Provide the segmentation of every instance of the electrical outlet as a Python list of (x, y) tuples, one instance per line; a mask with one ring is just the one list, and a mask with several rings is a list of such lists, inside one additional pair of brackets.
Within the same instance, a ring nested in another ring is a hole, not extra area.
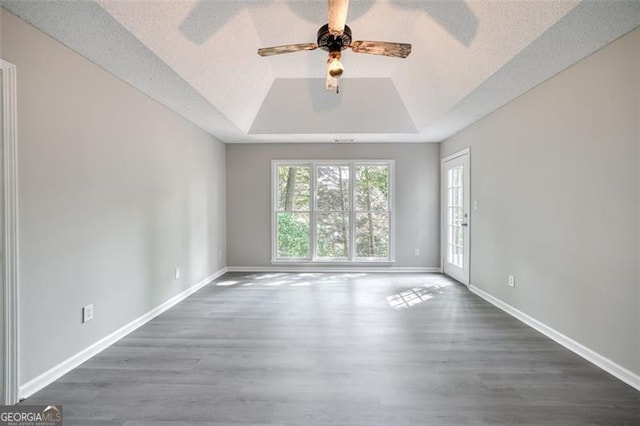
[(508, 285), (511, 287), (515, 287), (515, 277), (513, 275), (509, 275), (508, 280)]
[(218, 253), (218, 260), (222, 260), (223, 254), (222, 250), (219, 250)]
[(418, 257), (419, 255), (420, 257), (420, 250), (421, 249), (418, 248), (414, 249), (414, 256)]
[(94, 317), (94, 311), (93, 304), (85, 305), (82, 309), (82, 322), (85, 323), (93, 319)]
[(175, 268), (174, 278), (177, 279), (179, 279), (181, 275), (181, 273), (180, 268)]

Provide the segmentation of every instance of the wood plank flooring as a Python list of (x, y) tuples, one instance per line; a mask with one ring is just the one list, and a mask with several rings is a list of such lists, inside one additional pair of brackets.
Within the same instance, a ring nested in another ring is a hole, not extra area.
[(62, 404), (67, 425), (252, 425), (333, 425), (640, 425), (640, 393), (482, 300), (457, 283), (438, 274), (227, 274), (25, 401), (25, 404)]

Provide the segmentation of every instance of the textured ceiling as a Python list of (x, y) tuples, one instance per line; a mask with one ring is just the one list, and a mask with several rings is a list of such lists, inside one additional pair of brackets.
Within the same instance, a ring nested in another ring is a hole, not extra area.
[(344, 139), (360, 142), (439, 142), (627, 32), (640, 25), (640, 0), (531, 0), (351, 1), (347, 20), (355, 40), (378, 40), (411, 43), (414, 48), (407, 60), (346, 52), (342, 56), (345, 69), (338, 94), (324, 90), (326, 52), (318, 50), (262, 58), (255, 53), (259, 47), (296, 43), (314, 42), (317, 29), (328, 20), (325, 1), (218, 0), (182, 1), (155, 0), (43, 1), (0, 1), (6, 8), (182, 115), (225, 142), (323, 142)]

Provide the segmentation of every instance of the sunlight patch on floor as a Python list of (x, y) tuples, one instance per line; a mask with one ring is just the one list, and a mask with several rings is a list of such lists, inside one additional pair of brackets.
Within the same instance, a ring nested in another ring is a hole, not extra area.
[(233, 285), (238, 284), (238, 281), (224, 281), (220, 282), (218, 282), (217, 281), (216, 286), (229, 286)]
[(443, 293), (443, 289), (452, 284), (448, 283), (435, 284), (427, 283), (422, 287), (414, 287), (410, 289), (402, 291), (397, 294), (387, 297), (387, 301), (393, 309), (400, 309), (409, 308), (422, 303), (431, 299), (435, 296)]
[(311, 282), (307, 281), (299, 281), (301, 282), (296, 282), (291, 284), (291, 287), (300, 287), (311, 286), (312, 284)]
[(346, 273), (341, 275), (344, 277), (347, 278), (355, 278), (362, 277), (368, 275), (365, 273)]
[(259, 275), (254, 278), (257, 280), (261, 280), (265, 279), (276, 278), (287, 274), (283, 273), (273, 273), (271, 274), (267, 274)]
[(284, 285), (290, 283), (290, 281), (284, 280), (282, 281), (271, 281), (263, 283), (264, 286), (279, 286)]

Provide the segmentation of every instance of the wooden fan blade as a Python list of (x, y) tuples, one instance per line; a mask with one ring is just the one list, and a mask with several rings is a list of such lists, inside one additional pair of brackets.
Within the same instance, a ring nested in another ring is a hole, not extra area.
[(303, 43), (299, 44), (295, 44), (262, 48), (258, 49), (257, 53), (261, 56), (269, 56), (281, 54), (297, 52), (302, 51), (309, 51), (317, 49), (318, 45), (315, 43)]
[(412, 45), (404, 43), (369, 41), (353, 41), (350, 46), (353, 52), (380, 55), (402, 58), (406, 58), (411, 52)]
[(346, 24), (349, 0), (328, 0), (328, 20), (329, 30), (330, 34), (335, 35), (342, 35)]

